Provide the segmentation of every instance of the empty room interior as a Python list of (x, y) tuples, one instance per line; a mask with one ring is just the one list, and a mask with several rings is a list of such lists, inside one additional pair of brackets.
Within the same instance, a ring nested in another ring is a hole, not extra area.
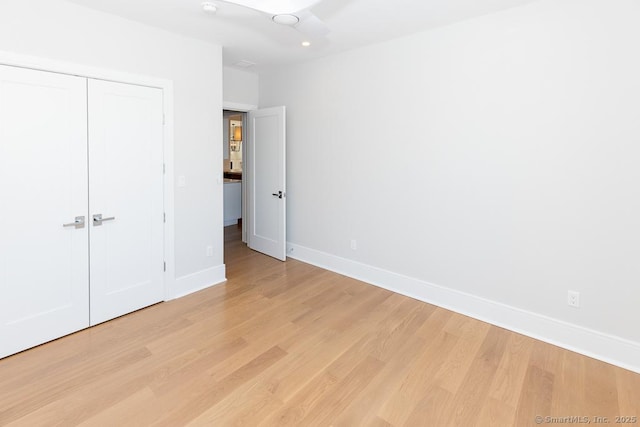
[(0, 426), (522, 426), (555, 424), (640, 425), (640, 141), (640, 2), (633, 0), (87, 0), (1, 0), (0, 11)]

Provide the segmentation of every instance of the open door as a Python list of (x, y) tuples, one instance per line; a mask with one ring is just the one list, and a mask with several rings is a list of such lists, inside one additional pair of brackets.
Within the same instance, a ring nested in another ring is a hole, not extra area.
[(286, 121), (285, 106), (256, 110), (249, 112), (249, 137), (247, 151), (247, 182), (248, 192), (248, 246), (252, 249), (283, 261), (286, 261), (286, 136), (285, 127)]

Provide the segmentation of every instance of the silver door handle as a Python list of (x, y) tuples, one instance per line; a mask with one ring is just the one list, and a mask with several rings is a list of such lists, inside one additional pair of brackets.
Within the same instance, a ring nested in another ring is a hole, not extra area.
[(103, 214), (94, 214), (93, 217), (93, 222), (94, 226), (101, 226), (104, 221), (111, 221), (117, 219), (114, 217), (116, 216), (103, 218), (102, 215)]
[(67, 227), (84, 228), (85, 224), (85, 217), (83, 216), (77, 216), (76, 218), (75, 216), (75, 221), (72, 223), (63, 224), (63, 227)]

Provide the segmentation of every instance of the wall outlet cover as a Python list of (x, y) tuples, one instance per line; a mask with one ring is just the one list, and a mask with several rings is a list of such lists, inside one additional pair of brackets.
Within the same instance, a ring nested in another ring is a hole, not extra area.
[(580, 306), (580, 293), (576, 291), (568, 291), (568, 302), (567, 300), (568, 305), (575, 308), (579, 308)]

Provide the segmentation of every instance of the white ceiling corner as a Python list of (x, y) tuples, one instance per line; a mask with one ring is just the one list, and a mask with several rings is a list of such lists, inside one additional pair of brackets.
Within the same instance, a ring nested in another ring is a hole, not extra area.
[(249, 61), (257, 65), (245, 69), (258, 72), (270, 68), (311, 59), (398, 37), (477, 16), (529, 3), (536, 0), (323, 0), (311, 7), (312, 12), (328, 25), (331, 31), (328, 36), (313, 41), (312, 46), (307, 48), (300, 46), (305, 36), (293, 28), (275, 24), (266, 14), (222, 1), (211, 0), (219, 7), (216, 14), (204, 13), (201, 6), (202, 0), (66, 0), (73, 3), (223, 46), (224, 65), (231, 66), (241, 61)]

